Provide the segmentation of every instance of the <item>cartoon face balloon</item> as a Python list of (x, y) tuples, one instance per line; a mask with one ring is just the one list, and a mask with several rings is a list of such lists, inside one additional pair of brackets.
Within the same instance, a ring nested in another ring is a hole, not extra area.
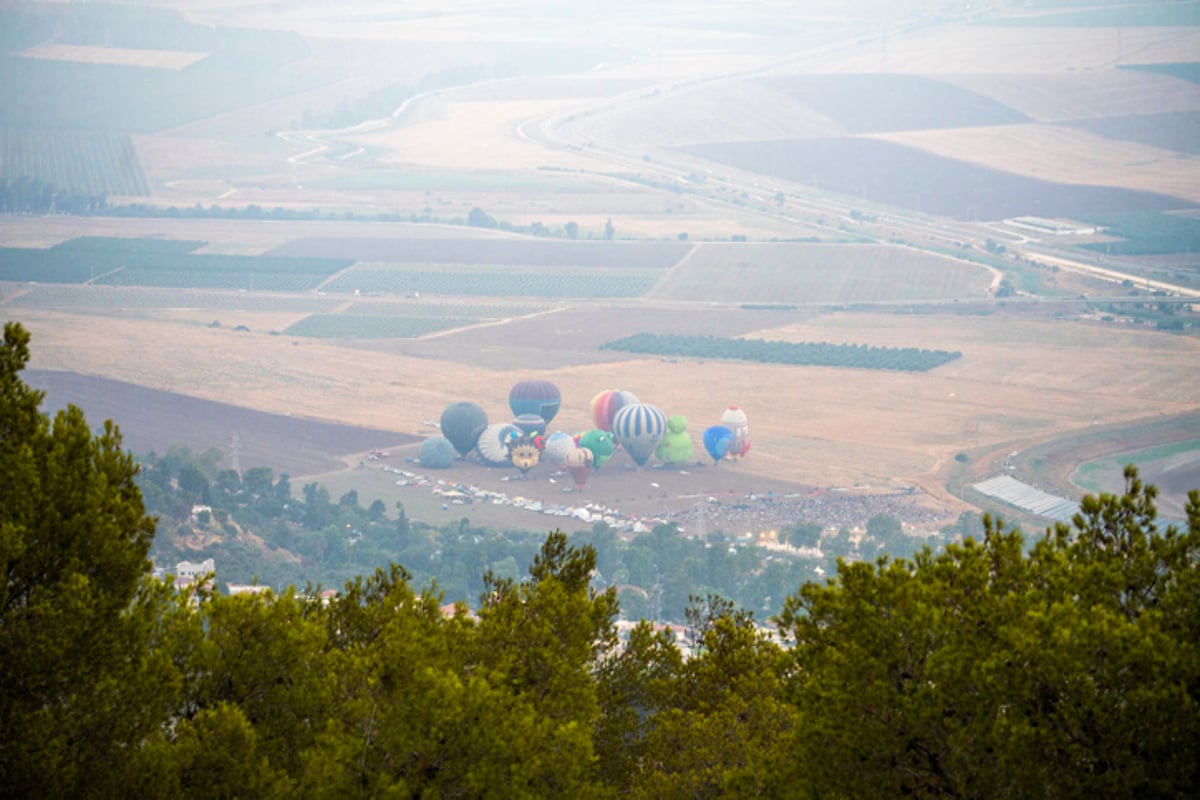
[(541, 453), (532, 437), (527, 434), (511, 440), (508, 448), (511, 462), (524, 474), (539, 463)]

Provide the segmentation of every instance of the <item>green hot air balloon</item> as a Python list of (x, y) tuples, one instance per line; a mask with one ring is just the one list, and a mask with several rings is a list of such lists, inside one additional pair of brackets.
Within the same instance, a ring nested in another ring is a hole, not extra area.
[(443, 434), (450, 442), (461, 456), (465, 456), (474, 449), (481, 434), (488, 424), (486, 413), (476, 403), (464, 401), (451, 404), (445, 409), (441, 417), (440, 426)]
[(681, 464), (691, 462), (694, 457), (694, 444), (690, 436), (687, 432), (687, 419), (682, 415), (675, 414), (669, 417), (667, 423), (667, 431), (655, 452), (655, 456), (661, 461), (670, 464)]

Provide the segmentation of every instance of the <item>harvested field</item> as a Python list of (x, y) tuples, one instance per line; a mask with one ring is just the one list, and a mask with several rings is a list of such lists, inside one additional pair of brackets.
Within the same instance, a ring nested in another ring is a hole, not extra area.
[(481, 264), (383, 265), (366, 263), (343, 271), (322, 286), (329, 291), (401, 294), (458, 295), (494, 298), (505, 297), (540, 298), (588, 298), (639, 297), (649, 290), (659, 276), (659, 270), (633, 269), (612, 269), (602, 270), (583, 267), (522, 267), (503, 264)]
[(932, 155), (917, 149), (877, 139), (841, 138), (833, 139), (699, 145), (685, 148), (686, 152), (739, 168), (820, 187), (824, 190), (960, 220), (997, 220), (1018, 216), (1068, 217), (1114, 211), (1175, 209), (1192, 204), (1183, 198), (1113, 187), (1079, 186), (1037, 179), (967, 162)]
[(275, 248), (269, 255), (337, 258), (389, 263), (505, 265), (552, 267), (619, 267), (653, 269), (665, 269), (676, 263), (692, 248), (690, 244), (674, 242), (573, 242), (514, 237), (473, 240), (454, 238), (387, 239), (373, 238), (318, 239), (304, 238)]
[(838, 122), (853, 133), (972, 127), (1021, 123), (1029, 121), (1025, 115), (989, 97), (941, 81), (914, 75), (860, 74), (851, 75), (829, 74), (769, 79), (769, 84), (783, 94)]
[(889, 39), (885, 46), (864, 47), (826, 60), (805, 71), (831, 73), (895, 73), (941, 75), (949, 72), (947, 65), (953, 65), (953, 74), (996, 73), (1000, 64), (1006, 73), (1040, 77), (1044, 74), (1106, 70), (1131, 59), (1143, 63), (1168, 63), (1192, 61), (1200, 50), (1200, 28), (1010, 28), (981, 25), (963, 24), (938, 26)]
[(993, 98), (1043, 123), (1057, 123), (1087, 119), (1195, 111), (1200, 110), (1200, 90), (1193, 84), (1175, 78), (1138, 71), (1105, 69), (1091, 72), (1072, 72), (1037, 74), (958, 74), (945, 76), (943, 80)]
[(1187, 111), (1156, 114), (1121, 116), (1069, 121), (1062, 124), (1076, 128), (1107, 138), (1135, 142), (1157, 148), (1200, 156), (1200, 111)]
[(722, 302), (837, 303), (946, 299), (984, 296), (993, 278), (985, 267), (897, 246), (881, 245), (772, 244), (727, 245), (718, 243), (704, 243), (665, 277), (648, 296), (654, 299)]
[(172, 50), (131, 49), (115, 47), (54, 43), (35, 46), (20, 52), (21, 57), (39, 59), (171, 70), (180, 70), (206, 57), (209, 53)]
[(81, 407), (93, 428), (110, 418), (121, 428), (125, 448), (142, 455), (152, 451), (161, 454), (174, 445), (185, 445), (198, 454), (213, 447), (226, 452), (221, 467), (230, 468), (232, 437), (238, 438), (240, 464), (243, 470), (256, 466), (270, 466), (278, 473), (302, 475), (348, 466), (353, 455), (375, 448), (400, 446), (416, 441), (416, 437), (395, 432), (324, 421), (264, 413), (249, 408), (156, 390), (100, 377), (74, 373), (31, 370), (23, 374), (30, 385), (47, 392), (43, 410), (49, 413), (72, 404)]
[[(880, 139), (915, 148), (939, 157), (978, 165), (1057, 184), (1115, 187), (1177, 197), (1194, 202), (1200, 201), (1200, 159), (1152, 146), (1100, 136), (1083, 129), (1045, 125), (1008, 125), (967, 129), (918, 131), (878, 135)], [(1193, 125), (1191, 132), (1195, 148), (1200, 148), (1200, 138)], [(1198, 112), (1192, 119), (1193, 124), (1200, 116)]]

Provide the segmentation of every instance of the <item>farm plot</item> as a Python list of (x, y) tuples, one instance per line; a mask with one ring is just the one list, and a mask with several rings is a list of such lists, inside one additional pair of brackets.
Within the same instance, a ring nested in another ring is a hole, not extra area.
[(1085, 119), (1157, 114), (1200, 110), (1200, 94), (1194, 86), (1166, 75), (1128, 69), (1084, 71), (1034, 75), (1020, 74), (977, 73), (946, 76), (944, 80), (993, 98), (1041, 122), (1048, 123), (1072, 122)]
[(1170, 195), (1194, 202), (1200, 200), (1200, 159), (1134, 142), (1100, 137), (1085, 130), (1052, 125), (1010, 125), (956, 130), (935, 130), (881, 134), (879, 138), (927, 152), (933, 155), (1063, 184), (1114, 187)]
[(531, 267), (475, 264), (465, 265), (446, 264), (406, 265), (361, 264), (340, 274), (325, 286), (328, 291), (355, 292), (410, 293), (496, 297), (545, 298), (604, 298), (639, 297), (646, 293), (662, 274), (660, 270), (609, 269), (603, 270), (581, 267)]
[(676, 263), (691, 249), (691, 245), (677, 242), (589, 242), (553, 241), (525, 238), (450, 239), (444, 238), (306, 238), (297, 240), (271, 250), (267, 255), (348, 258), (355, 260), (394, 263), (480, 265), (518, 265), (524, 267), (620, 267), (650, 269), (665, 269)]
[(149, 185), (129, 135), (98, 132), (42, 130), (8, 127), (0, 130), (0, 177), (12, 180), (24, 177), (51, 185), (57, 189), (89, 195), (113, 194), (135, 196), (149, 195)]
[(683, 148), (686, 152), (731, 166), (802, 183), (818, 185), (822, 189), (875, 202), (963, 220), (997, 220), (1019, 216), (1075, 217), (1089, 213), (1172, 209), (1190, 206), (1192, 202), (1168, 195), (1103, 186), (1082, 186), (1037, 179), (939, 156), (879, 139), (840, 138), (700, 145)]
[(481, 303), (464, 303), (460, 304), (432, 303), (416, 300), (410, 300), (401, 302), (382, 301), (366, 302), (356, 302), (346, 308), (344, 313), (365, 316), (387, 315), (413, 317), (450, 317), (484, 319), (504, 319), (525, 316), (547, 310), (552, 306), (540, 305), (516, 305)]
[(49, 309), (145, 310), (160, 309), (206, 309), (216, 311), (311, 313), (332, 310), (335, 305), (345, 302), (342, 298), (314, 296), (310, 294), (277, 294), (204, 290), (176, 290), (145, 287), (62, 284), (38, 284), (24, 286), (8, 296), (2, 305), (10, 308)]
[(981, 266), (896, 246), (863, 244), (847, 245), (775, 243), (760, 244), (735, 244), (705, 243), (698, 246), (694, 254), (662, 280), (649, 295), (655, 299), (725, 302), (834, 303), (932, 300), (983, 296), (992, 280), (988, 270)]
[(473, 324), (478, 321), (471, 318), (420, 316), (389, 316), (342, 313), (312, 315), (301, 320), (288, 327), (284, 332), (290, 335), (314, 338), (341, 339), (369, 339), (414, 338), (431, 332)]
[(931, 78), (913, 75), (865, 74), (841, 74), (796, 76), (766, 79), (772, 87), (841, 124), (852, 133), (971, 127), (1019, 123), (1030, 121), (1027, 116), (989, 97)]
[(1062, 124), (1107, 138), (1134, 142), (1177, 152), (1200, 155), (1200, 136), (1196, 136), (1200, 128), (1200, 110), (1154, 114), (1121, 116), (1069, 121)]
[(43, 250), (20, 248), (0, 248), (0, 275), (4, 280), (73, 283), (89, 281), (112, 286), (152, 286), (178, 288), (231, 288), (293, 290), (311, 289), (335, 272), (350, 265), (352, 261), (317, 258), (193, 254), (204, 242), (150, 239), (79, 237)]
[(1107, 253), (1125, 255), (1155, 255), (1173, 253), (1191, 253), (1200, 250), (1200, 219), (1168, 214), (1146, 212), (1114, 215), (1094, 215), (1085, 217), (1086, 221), (1102, 226), (1108, 236), (1120, 237), (1119, 241), (1098, 242), (1079, 245), (1085, 249)]

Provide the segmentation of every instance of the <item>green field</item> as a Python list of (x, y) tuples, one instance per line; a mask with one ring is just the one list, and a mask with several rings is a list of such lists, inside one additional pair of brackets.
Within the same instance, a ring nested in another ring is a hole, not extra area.
[(126, 134), (80, 131), (37, 130), (9, 127), (0, 129), (0, 178), (11, 180), (28, 178), (69, 192), (92, 195), (112, 194), (135, 196), (150, 195), (149, 185), (130, 137)]
[(210, 289), (221, 288), (295, 291), (313, 288), (334, 273), (354, 263), (349, 259), (201, 254), (193, 253), (205, 242), (143, 238), (79, 237), (46, 249), (0, 248), (0, 279), (12, 281), (31, 281), (53, 283), (79, 283), (91, 281), (103, 285)]
[(102, 309), (111, 310), (201, 308), (217, 311), (230, 310), (261, 312), (315, 313), (332, 309), (343, 302), (343, 298), (317, 296), (312, 294), (272, 294), (195, 289), (190, 291), (148, 287), (65, 284), (39, 284), (23, 287), (21, 292), (9, 298), (4, 305), (17, 308)]
[(791, 342), (707, 336), (689, 336), (666, 334), (640, 333), (602, 344), (599, 349), (683, 358), (726, 359), (803, 366), (825, 366), (898, 371), (927, 371), (961, 357), (959, 352), (913, 348), (900, 348), (820, 342)]

